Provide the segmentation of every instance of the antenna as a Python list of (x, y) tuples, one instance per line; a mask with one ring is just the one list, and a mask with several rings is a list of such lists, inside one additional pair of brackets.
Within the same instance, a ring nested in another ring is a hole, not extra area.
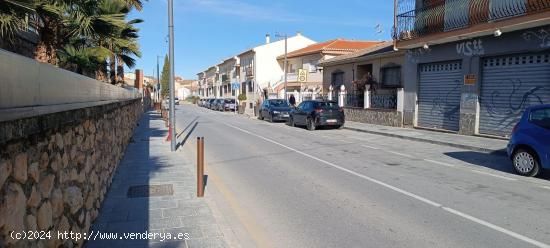
[(383, 24), (377, 23), (374, 28), (375, 30), (375, 34), (378, 38), (379, 42), (381, 40), (380, 37), (384, 33), (382, 25)]

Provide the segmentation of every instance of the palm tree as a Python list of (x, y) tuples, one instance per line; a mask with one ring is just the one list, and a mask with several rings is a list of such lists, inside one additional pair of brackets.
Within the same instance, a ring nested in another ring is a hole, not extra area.
[(135, 65), (135, 61), (134, 57), (141, 57), (140, 47), (137, 40), (138, 36), (138, 29), (132, 25), (144, 22), (140, 19), (136, 19), (128, 22), (125, 28), (123, 28), (119, 34), (118, 40), (113, 47), (113, 52), (116, 56), (117, 70), (117, 81), (122, 82), (124, 79), (124, 67), (133, 68)]
[(139, 31), (132, 25), (143, 22), (138, 20), (125, 21), (126, 17), (131, 9), (141, 10), (143, 6), (143, 0), (0, 0), (0, 47), (5, 43), (17, 45), (15, 39), (19, 33), (30, 25), (36, 30), (39, 36), (39, 41), (35, 49), (35, 58), (40, 61), (56, 65), (83, 74), (90, 75), (94, 74), (96, 78), (106, 80), (108, 71), (107, 67), (110, 67), (111, 81), (115, 83), (123, 78), (125, 65), (131, 68), (135, 65), (135, 56), (141, 56), (137, 40)]

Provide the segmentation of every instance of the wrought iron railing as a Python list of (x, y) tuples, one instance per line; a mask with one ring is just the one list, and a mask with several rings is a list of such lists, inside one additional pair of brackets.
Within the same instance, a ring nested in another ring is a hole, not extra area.
[(399, 41), (413, 39), (435, 33), (445, 32), (458, 29), (467, 28), (480, 23), (493, 22), (515, 17), (550, 11), (550, 0), (433, 0), (429, 5), (417, 7), (415, 3), (418, 0), (398, 0), (397, 9), (396, 25), (393, 31), (393, 38)]

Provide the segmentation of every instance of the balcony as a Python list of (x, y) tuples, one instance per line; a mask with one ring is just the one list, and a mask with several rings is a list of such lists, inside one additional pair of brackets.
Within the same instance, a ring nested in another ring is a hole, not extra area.
[(393, 33), (393, 38), (398, 41), (406, 41), (434, 34), (469, 28), (478, 24), (497, 22), (513, 18), (536, 14), (550, 10), (550, 0), (428, 0), (421, 1), (428, 4), (418, 8), (416, 4), (417, 0), (398, 0), (397, 7), (396, 26)]
[(227, 74), (223, 74), (222, 77), (222, 82), (225, 82), (223, 83), (228, 82), (230, 81), (229, 75)]
[(253, 68), (245, 68), (245, 73), (246, 77), (254, 77), (254, 72)]

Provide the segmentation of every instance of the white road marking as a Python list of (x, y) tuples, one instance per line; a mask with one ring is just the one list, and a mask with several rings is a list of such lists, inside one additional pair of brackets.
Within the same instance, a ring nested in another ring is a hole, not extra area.
[(410, 155), (402, 153), (391, 151), (387, 150), (386, 152), (401, 156), (411, 158), (415, 158), (411, 155)]
[(482, 174), (494, 177), (499, 178), (506, 180), (513, 181), (517, 181), (517, 179), (503, 176), (498, 175), (487, 172), (476, 170), (470, 170), (472, 171), (479, 174)]
[(437, 164), (449, 167), (455, 167), (455, 165), (447, 163), (436, 161), (428, 159), (423, 159), (428, 162)]
[(447, 207), (442, 207), (444, 210), (474, 222), (483, 225), (492, 229), (503, 233), (515, 238), (539, 247), (547, 248), (550, 247), (550, 245), (546, 244), (519, 234), (493, 224), (477, 218), (461, 212)]
[(542, 188), (549, 189), (550, 191), (550, 186), (541, 186)]
[(376, 147), (365, 145), (360, 145), (363, 147), (376, 150), (380, 150), (381, 149)]
[(309, 154), (303, 152), (270, 139), (235, 126), (224, 123), (224, 125), (228, 126), (264, 140), (282, 147), (307, 157), (315, 160), (347, 173), (351, 174), (387, 188), (425, 203), (432, 206), (443, 209), (443, 210), (455, 215), (466, 219), (494, 230), (539, 247), (544, 248), (550, 248), (550, 245), (538, 241), (514, 232), (477, 218), (448, 207), (443, 206), (440, 204), (415, 194), (396, 187), (373, 178), (342, 167)]

